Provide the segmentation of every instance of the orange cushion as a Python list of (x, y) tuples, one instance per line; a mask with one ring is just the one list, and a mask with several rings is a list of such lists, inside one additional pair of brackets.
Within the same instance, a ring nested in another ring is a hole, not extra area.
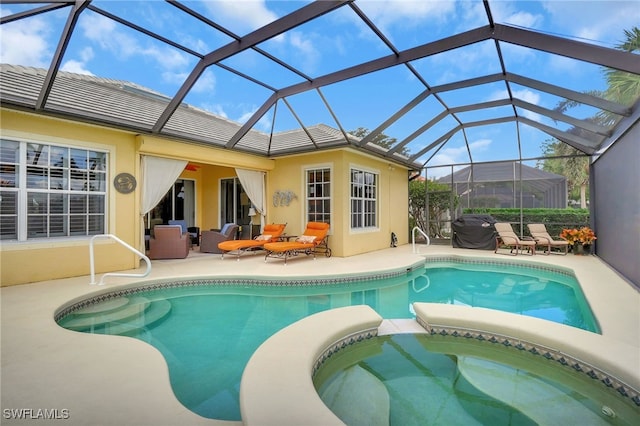
[(253, 247), (258, 247), (263, 245), (267, 241), (263, 240), (261, 241), (259, 240), (228, 240), (218, 244), (218, 249), (225, 251), (231, 251), (236, 250)]
[(273, 240), (280, 237), (280, 236), (283, 232), (286, 226), (286, 224), (268, 224), (264, 226), (264, 227), (262, 235), (271, 235)]
[(314, 248), (315, 244), (311, 243), (291, 242), (277, 242), (275, 243), (268, 243), (264, 245), (265, 249), (272, 252), (285, 252), (291, 250), (297, 250), (309, 248)]
[(308, 222), (306, 229), (303, 234), (309, 236), (316, 236), (316, 244), (323, 240), (327, 234), (329, 229), (329, 224), (320, 222)]

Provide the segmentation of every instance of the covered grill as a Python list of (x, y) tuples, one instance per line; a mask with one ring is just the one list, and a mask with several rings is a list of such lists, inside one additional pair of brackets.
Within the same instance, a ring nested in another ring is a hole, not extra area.
[(491, 215), (471, 214), (467, 214), (460, 217), (451, 223), (453, 232), (452, 241), (453, 248), (465, 248), (491, 250), (495, 250), (495, 230), (494, 225), (496, 221)]

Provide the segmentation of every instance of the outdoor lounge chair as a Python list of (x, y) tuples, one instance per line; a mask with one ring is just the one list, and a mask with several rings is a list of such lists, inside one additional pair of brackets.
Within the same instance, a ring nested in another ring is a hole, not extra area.
[(269, 257), (284, 258), (285, 266), (289, 257), (296, 256), (300, 254), (313, 255), (315, 259), (317, 253), (323, 253), (327, 257), (331, 257), (331, 250), (328, 246), (328, 238), (329, 224), (320, 222), (309, 222), (303, 234), (295, 239), (295, 241), (287, 241), (268, 243), (264, 244), (264, 248), (267, 252), (265, 256), (265, 263)]
[(267, 243), (280, 241), (280, 237), (286, 226), (286, 224), (266, 224), (262, 234), (257, 236), (253, 239), (230, 240), (219, 243), (218, 247), (222, 254), (222, 259), (226, 253), (235, 252), (238, 262), (240, 258), (240, 255), (246, 252), (265, 248), (263, 246)]
[(519, 250), (527, 249), (531, 256), (535, 254), (536, 241), (532, 240), (521, 240), (514, 232), (510, 223), (495, 223), (494, 226), (498, 235), (496, 238), (496, 244), (495, 253), (498, 253), (498, 249), (502, 246), (507, 246), (510, 250), (510, 254), (517, 255)]
[(528, 228), (531, 235), (534, 239), (538, 246), (543, 246), (547, 248), (544, 251), (547, 255), (551, 253), (551, 248), (559, 248), (564, 250), (564, 255), (567, 254), (569, 245), (568, 241), (564, 240), (554, 240), (549, 234), (544, 224), (527, 224)]
[(169, 220), (168, 223), (170, 225), (181, 225), (183, 233), (188, 233), (191, 241), (191, 245), (199, 245), (200, 235), (200, 227), (188, 227), (185, 220)]
[(200, 245), (200, 251), (207, 253), (222, 253), (218, 247), (219, 243), (230, 240), (235, 240), (238, 232), (239, 226), (233, 223), (226, 223), (220, 231), (212, 230), (206, 231), (202, 231)]
[(149, 241), (149, 259), (176, 259), (185, 258), (188, 256), (191, 245), (189, 235), (183, 233), (180, 225), (156, 225), (154, 228), (154, 234)]

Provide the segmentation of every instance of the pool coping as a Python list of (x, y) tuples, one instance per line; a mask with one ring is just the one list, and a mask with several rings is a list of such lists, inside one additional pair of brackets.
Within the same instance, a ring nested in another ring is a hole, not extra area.
[[(345, 425), (342, 421), (324, 405), (313, 384), (313, 376), (334, 354), (350, 346), (378, 335), (395, 333), (380, 331), (385, 320), (369, 306), (360, 305), (332, 309), (315, 314), (300, 320), (274, 334), (256, 350), (245, 368), (240, 387), (240, 398), (242, 418), (245, 425), (297, 425), (320, 426)], [(536, 318), (482, 308), (432, 303), (413, 303), (416, 321), (427, 334), (482, 340), (528, 352), (582, 373), (594, 380), (596, 384), (615, 389), (621, 398), (628, 398), (640, 408), (640, 373), (633, 367), (635, 358), (631, 355), (621, 364), (621, 353), (633, 354), (633, 348), (621, 342), (612, 340), (595, 333), (558, 324)], [(405, 324), (406, 329), (394, 332), (417, 332)], [(598, 349), (588, 351), (589, 346)]]
[(448, 305), (449, 309), (442, 309), (444, 305), (432, 303), (413, 303), (417, 321), (428, 333), (465, 339), (475, 339), (485, 341), (538, 355), (584, 374), (593, 380), (607, 387), (615, 389), (623, 398), (629, 398), (636, 406), (640, 408), (640, 376), (637, 349), (623, 342), (613, 340), (599, 334), (535, 318), (482, 308), (454, 305)]
[(377, 335), (379, 327), (383, 320), (370, 306), (359, 305), (332, 309), (308, 316), (284, 328), (265, 341), (254, 353), (245, 367), (240, 386), (240, 406), (244, 425), (272, 425), (276, 426), (293, 425), (320, 426), (345, 425), (323, 402), (316, 391), (312, 380), (313, 372), (333, 353), (351, 344)]
[(400, 278), (412, 272), (425, 266), (425, 261), (421, 260), (406, 266), (382, 271), (376, 271), (368, 273), (327, 275), (322, 277), (311, 278), (298, 276), (284, 278), (280, 277), (276, 278), (268, 276), (254, 276), (250, 278), (240, 278), (236, 275), (226, 275), (213, 277), (209, 276), (201, 277), (176, 278), (149, 280), (120, 286), (113, 288), (97, 287), (97, 291), (88, 296), (81, 296), (70, 300), (58, 307), (54, 314), (54, 321), (58, 322), (62, 318), (80, 309), (115, 298), (150, 291), (181, 287), (213, 286), (221, 288), (240, 286), (254, 287), (262, 289), (273, 287), (283, 288), (288, 287), (341, 285), (366, 281), (374, 281), (395, 278)]

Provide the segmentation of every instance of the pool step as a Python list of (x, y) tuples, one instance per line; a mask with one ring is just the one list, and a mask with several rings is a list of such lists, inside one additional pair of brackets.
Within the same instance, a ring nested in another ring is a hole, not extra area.
[(505, 365), (474, 357), (458, 356), (458, 369), (460, 373), (472, 386), (499, 401), (506, 403), (530, 418), (538, 424), (561, 424), (604, 425), (608, 424), (606, 420), (587, 408), (577, 398), (575, 392), (569, 395), (562, 389), (526, 371), (515, 369)]
[(113, 311), (120, 309), (124, 306), (128, 305), (130, 302), (129, 298), (123, 297), (120, 297), (98, 303), (92, 304), (84, 308), (74, 311), (74, 316), (92, 316), (98, 314), (107, 314)]
[(391, 411), (391, 423), (402, 425), (426, 424), (441, 425), (482, 426), (460, 403), (459, 399), (451, 392), (451, 378), (421, 376), (408, 376), (386, 381), (385, 383), (389, 391), (395, 401)]
[(111, 323), (108, 327), (108, 334), (115, 335), (127, 335), (139, 332), (141, 330), (149, 327), (166, 317), (171, 311), (171, 303), (167, 300), (158, 300), (150, 303), (149, 307), (145, 310), (144, 314), (134, 319), (127, 320), (126, 322), (121, 322)]
[[(341, 420), (350, 425), (389, 426), (390, 401), (388, 391), (383, 383), (375, 376), (358, 365), (355, 365), (346, 369), (342, 375), (323, 389), (321, 398)], [(352, 391), (358, 389), (357, 393)]]
[(67, 329), (84, 332), (105, 332), (109, 334), (123, 334), (146, 327), (163, 318), (171, 311), (171, 303), (166, 300), (157, 300), (152, 302), (141, 296), (135, 296), (129, 299), (125, 298), (117, 299), (85, 308), (74, 313), (72, 318), (63, 320), (61, 325)]

